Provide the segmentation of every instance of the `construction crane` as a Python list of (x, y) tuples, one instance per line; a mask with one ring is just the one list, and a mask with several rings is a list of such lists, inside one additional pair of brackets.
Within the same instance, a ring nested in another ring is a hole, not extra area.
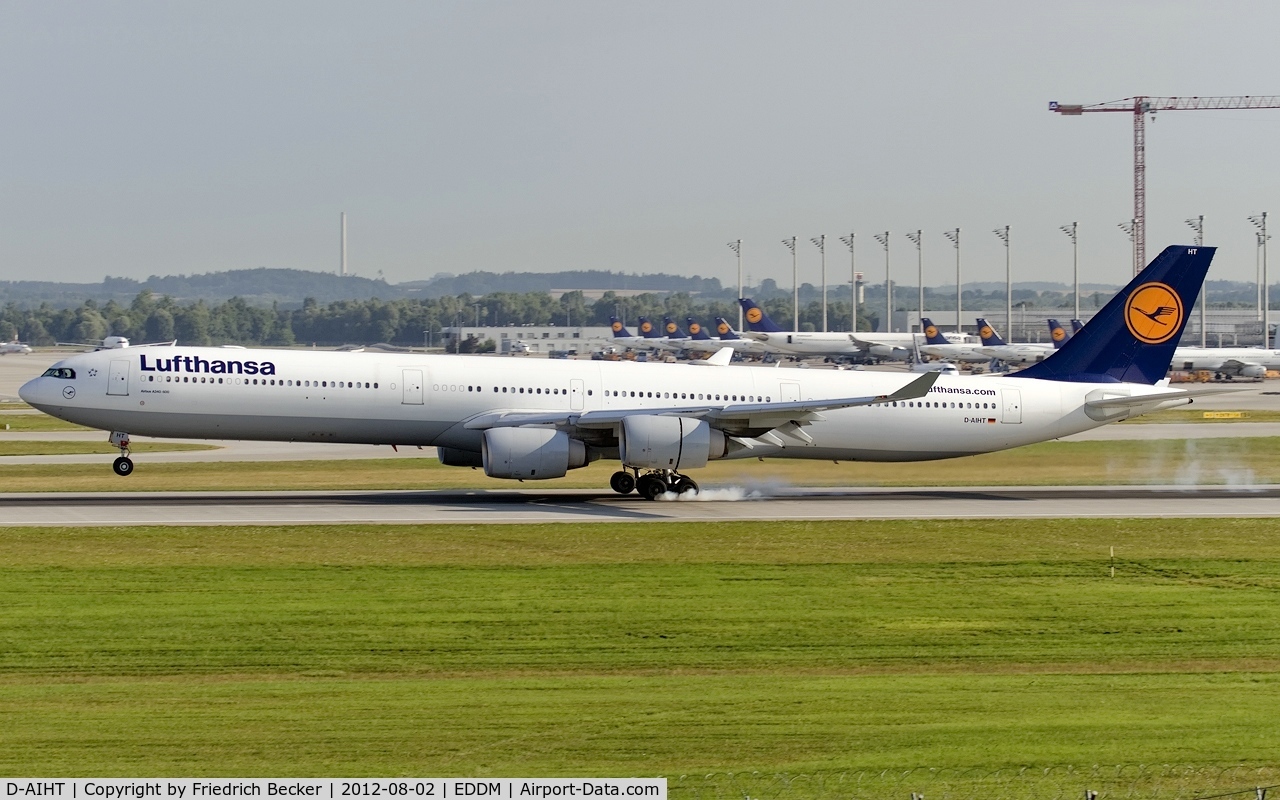
[(1145, 246), (1145, 122), (1148, 115), (1154, 116), (1157, 112), (1189, 110), (1226, 110), (1280, 108), (1280, 96), (1167, 97), (1136, 96), (1120, 100), (1090, 105), (1077, 105), (1049, 102), (1049, 110), (1067, 117), (1090, 113), (1107, 112), (1132, 114), (1134, 121), (1134, 211), (1133, 216), (1134, 268), (1135, 274), (1146, 266)]

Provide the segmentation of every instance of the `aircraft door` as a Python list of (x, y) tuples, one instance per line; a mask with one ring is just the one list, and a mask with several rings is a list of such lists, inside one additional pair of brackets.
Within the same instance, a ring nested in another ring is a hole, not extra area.
[(793, 383), (785, 382), (780, 384), (780, 402), (796, 402), (800, 400), (800, 388), (798, 383)]
[(574, 379), (570, 381), (570, 390), (571, 410), (582, 410), (584, 406), (584, 382), (580, 379)]
[(1020, 394), (1020, 390), (1014, 389), (1001, 389), (1003, 409), (1002, 422), (1017, 424), (1022, 422), (1022, 412)]
[(129, 384), (130, 362), (124, 358), (110, 361), (107, 395), (129, 396)]
[(404, 369), (402, 377), (402, 404), (420, 405), (424, 404), (423, 393), (423, 371), (419, 369)]

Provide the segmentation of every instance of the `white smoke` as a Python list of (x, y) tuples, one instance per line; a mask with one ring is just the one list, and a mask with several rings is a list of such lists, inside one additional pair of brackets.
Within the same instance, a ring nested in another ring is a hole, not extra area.
[(697, 502), (731, 502), (766, 499), (770, 496), (761, 490), (738, 486), (715, 488), (702, 488), (698, 490), (679, 493), (668, 491), (656, 498), (662, 501)]

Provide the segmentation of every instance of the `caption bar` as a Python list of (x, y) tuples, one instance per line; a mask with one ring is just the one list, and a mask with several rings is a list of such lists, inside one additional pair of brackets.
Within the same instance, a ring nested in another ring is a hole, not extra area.
[(666, 778), (411, 778), (345, 779), (323, 778), (240, 779), (226, 778), (204, 779), (118, 779), (27, 779), (0, 779), (4, 799), (31, 800), (38, 798), (57, 798), (62, 800), (218, 800), (229, 798), (318, 798), (325, 800), (351, 798), (431, 798), (435, 800), (450, 798), (593, 798), (601, 797), (667, 799), (667, 782)]

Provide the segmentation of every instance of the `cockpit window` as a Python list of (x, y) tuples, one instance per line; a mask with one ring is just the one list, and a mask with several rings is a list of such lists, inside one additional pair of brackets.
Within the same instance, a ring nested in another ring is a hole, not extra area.
[(74, 369), (62, 367), (53, 367), (45, 371), (42, 376), (66, 379), (72, 379), (76, 378)]

